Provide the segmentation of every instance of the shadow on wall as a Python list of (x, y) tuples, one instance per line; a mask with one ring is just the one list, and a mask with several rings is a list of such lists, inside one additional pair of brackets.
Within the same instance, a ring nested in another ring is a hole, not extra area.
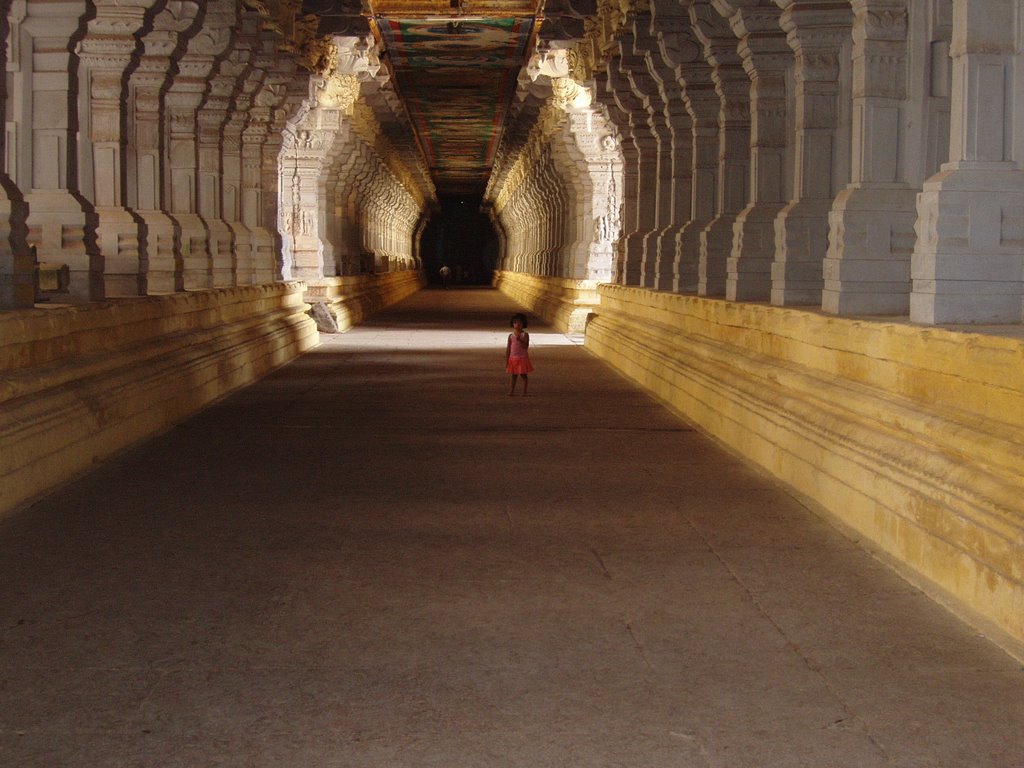
[(433, 216), (424, 231), (421, 243), (421, 254), (428, 285), (442, 285), (440, 270), (445, 263), (451, 270), (451, 281), (453, 285), (490, 285), (498, 254), (498, 237), (487, 216), (480, 210), (482, 199), (478, 197), (442, 197), (440, 211)]

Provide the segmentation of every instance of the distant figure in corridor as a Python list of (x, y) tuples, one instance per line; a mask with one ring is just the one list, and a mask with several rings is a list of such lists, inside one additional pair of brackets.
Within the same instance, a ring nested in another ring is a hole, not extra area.
[(529, 346), (529, 334), (525, 329), (528, 323), (526, 316), (521, 313), (517, 313), (512, 316), (510, 323), (513, 331), (509, 334), (506, 349), (506, 371), (511, 374), (510, 388), (507, 395), (514, 396), (518, 377), (522, 375), (523, 383), (523, 396), (528, 396), (528, 374), (534, 370), (529, 358), (528, 350)]
[(441, 276), (442, 284), (444, 288), (449, 288), (451, 279), (451, 268), (447, 264), (443, 264), (439, 271)]

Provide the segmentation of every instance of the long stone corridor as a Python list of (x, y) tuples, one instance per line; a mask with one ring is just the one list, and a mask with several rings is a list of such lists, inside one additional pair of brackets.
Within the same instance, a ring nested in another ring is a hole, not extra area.
[(704, 437), (569, 339), (535, 321), (530, 398), (507, 397), (502, 353), (512, 302), (495, 290), (424, 290), (156, 438), (119, 456), (0, 523), (0, 765), (7, 767), (500, 768), (657, 768), (1024, 767), (1024, 671), (1022, 665), (899, 576), (776, 484)]

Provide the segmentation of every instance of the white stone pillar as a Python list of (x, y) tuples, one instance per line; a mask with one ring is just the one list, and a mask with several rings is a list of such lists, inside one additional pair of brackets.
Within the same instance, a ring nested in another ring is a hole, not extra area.
[(78, 100), (78, 80), (72, 77), (74, 55), (68, 42), (81, 32), (87, 8), (86, 2), (64, 2), (28, 2), (25, 19), (19, 26), (21, 63), (12, 81), (25, 130), (19, 136), (16, 157), (18, 182), (29, 206), (29, 242), (37, 247), (39, 261), (68, 265), (70, 273), (70, 294), (80, 298), (100, 298), (103, 294), (103, 273), (95, 236), (95, 220), (90, 204), (82, 197), (78, 181), (78, 115), (68, 108)]
[(747, 204), (750, 167), (750, 81), (737, 51), (737, 40), (727, 23), (710, 6), (693, 4), (689, 9), (694, 30), (704, 47), (705, 56), (712, 67), (712, 78), (719, 98), (718, 139), (719, 182), (715, 204), (715, 217), (701, 233), (701, 249), (698, 293), (707, 296), (724, 296), (726, 292), (726, 265), (732, 253), (736, 218)]
[(731, 300), (769, 300), (771, 293), (771, 268), (775, 254), (775, 238), (774, 221), (792, 192), (786, 160), (789, 135), (786, 84), (793, 66), (793, 55), (779, 22), (779, 9), (768, 6), (755, 8), (736, 7), (730, 18), (732, 29), (739, 39), (738, 51), (750, 80), (751, 135), (750, 199), (736, 219), (732, 252), (727, 262), (726, 297)]
[(953, 36), (953, 88), (950, 160), (937, 175), (926, 182), (918, 200), (917, 242), (912, 261), (911, 320), (922, 323), (1021, 323), (1024, 288), (1024, 172), (1021, 158), (1024, 109), (1021, 104), (1022, 48), (1024, 44), (1024, 13), (1018, 0), (955, 0)]
[(701, 265), (701, 235), (715, 216), (720, 179), (719, 156), (719, 116), (721, 101), (711, 76), (711, 68), (703, 58), (703, 46), (693, 37), (692, 51), (697, 55), (677, 67), (677, 80), (682, 84), (685, 103), (692, 125), (692, 198), (687, 222), (677, 236), (675, 276), (674, 290), (678, 292), (698, 292), (702, 272), (707, 270)]
[(691, 57), (698, 49), (689, 43), (690, 23), (689, 16), (675, 0), (656, 0), (652, 5), (651, 31), (658, 37), (658, 48), (647, 57), (648, 68), (657, 85), (663, 105), (663, 115), (670, 133), (669, 170), (666, 193), (669, 212), (657, 236), (656, 287), (660, 290), (675, 291), (678, 285), (679, 256), (677, 246), (679, 233), (689, 220), (692, 207), (693, 139), (693, 123), (686, 105), (683, 85), (678, 80), (677, 72), (688, 51)]
[(823, 285), (823, 263), (828, 247), (828, 216), (834, 197), (849, 181), (848, 120), (847, 112), (850, 102), (844, 77), (850, 60), (852, 15), (849, 0), (776, 0), (786, 6), (780, 19), (796, 58), (795, 81), (795, 111), (796, 137), (794, 177), (794, 197), (776, 218), (776, 260), (772, 268), (772, 303), (778, 305), (821, 305)]
[(125, 113), (130, 99), (126, 86), (126, 76), (139, 62), (143, 47), (136, 35), (166, 0), (96, 0), (94, 16), (88, 21), (87, 33), (78, 44), (80, 90), (79, 95), (79, 133), (80, 189), (95, 210), (98, 257), (102, 270), (102, 285), (99, 296), (134, 296), (146, 293), (146, 270), (140, 249), (140, 220), (128, 207), (128, 192), (126, 188), (128, 137), (125, 130), (127, 122)]
[(851, 183), (836, 197), (829, 215), (830, 231), (828, 250), (823, 269), (824, 285), (821, 308), (834, 314), (907, 314), (909, 310), (910, 282), (910, 258), (914, 245), (914, 225), (916, 218), (916, 192), (905, 179), (907, 164), (901, 134), (906, 128), (908, 14), (906, 0), (854, 0), (853, 107), (853, 129)]
[[(9, 172), (16, 169), (14, 158), (17, 152), (18, 123), (10, 119), (0, 135), (0, 310), (33, 307), (36, 291), (35, 260), (32, 256), (27, 239), (28, 233), (27, 223), (28, 209), (24, 196)], [(20, 25), (26, 12), (24, 0), (0, 2), (0, 105), (6, 114), (14, 114), (6, 84), (8, 77), (20, 69), (21, 63), (19, 52), (21, 43)]]
[(211, 0), (205, 4), (205, 16), (199, 32), (189, 39), (186, 51), (177, 64), (179, 71), (166, 94), (165, 107), (170, 125), (166, 142), (169, 159), (168, 187), (166, 195), (170, 213), (181, 229), (180, 248), (185, 290), (211, 288), (214, 284), (214, 270), (208, 224), (199, 213), (199, 111), (206, 98), (211, 76), (232, 41), (236, 5), (230, 0)]
[(204, 16), (197, 2), (169, 2), (155, 18), (151, 28), (142, 38), (142, 52), (137, 66), (130, 76), (128, 90), (127, 204), (141, 221), (140, 259), (143, 263), (144, 290), (148, 295), (184, 290), (183, 269), (179, 245), (180, 231), (177, 222), (168, 215), (169, 204), (166, 198), (168, 165), (163, 146), (166, 135), (166, 119), (163, 94), (172, 79), (172, 72), (184, 50), (184, 42), (197, 32)]
[[(641, 283), (644, 287), (657, 288), (659, 280), (659, 237), (672, 218), (672, 131), (666, 118), (667, 103), (664, 90), (659, 87), (659, 78), (654, 75), (651, 68), (651, 56), (658, 53), (658, 40), (652, 31), (653, 19), (651, 14), (639, 14), (634, 21), (635, 36), (633, 54), (629, 60), (628, 78), (633, 90), (647, 113), (647, 129), (653, 141), (652, 154), (653, 173), (647, 184), (653, 187), (653, 200), (650, 206), (652, 217), (649, 230), (643, 233), (643, 265)], [(672, 74), (669, 78), (677, 91), (681, 91)], [(678, 106), (685, 111), (681, 101)]]
[(608, 84), (615, 109), (610, 109), (613, 121), (618, 123), (623, 136), (623, 153), (626, 159), (623, 228), (623, 235), (620, 243), (622, 263), (621, 278), (625, 285), (643, 285), (646, 266), (644, 248), (646, 236), (656, 228), (657, 156), (656, 142), (648, 124), (648, 114), (643, 102), (634, 92), (628, 78), (629, 69), (645, 65), (632, 54), (633, 34), (628, 34), (619, 40), (619, 55), (608, 63)]

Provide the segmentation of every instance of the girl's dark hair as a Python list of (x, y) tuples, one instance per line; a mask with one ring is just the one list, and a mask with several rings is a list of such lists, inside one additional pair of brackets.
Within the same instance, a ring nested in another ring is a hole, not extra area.
[(528, 326), (528, 320), (525, 314), (520, 313), (516, 313), (511, 316), (510, 322), (510, 327), (514, 325), (515, 320), (519, 319), (522, 323), (522, 327), (525, 328)]

